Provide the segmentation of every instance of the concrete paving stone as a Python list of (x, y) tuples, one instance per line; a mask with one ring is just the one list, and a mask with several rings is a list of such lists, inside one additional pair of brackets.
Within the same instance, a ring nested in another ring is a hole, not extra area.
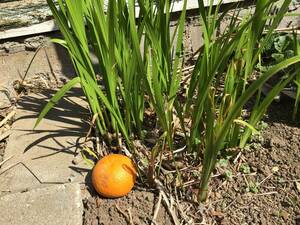
[(19, 192), (38, 187), (41, 185), (40, 183), (34, 176), (23, 164), (20, 163), (13, 166), (13, 167), (9, 169), (4, 171), (0, 176), (0, 196), (7, 195), (5, 194), (9, 194), (12, 192)]
[[(49, 184), (75, 182), (85, 182), (86, 176), (91, 169), (83, 160), (75, 165), (72, 162), (80, 152), (81, 145), (88, 130), (87, 123), (85, 121), (89, 116), (86, 102), (80, 94), (79, 88), (75, 88), (62, 99), (61, 99), (54, 109), (53, 108), (34, 131), (33, 128), (39, 113), (54, 92), (50, 94), (49, 92), (38, 94), (32, 94), (25, 96), (18, 102), (16, 120), (12, 127), (12, 133), (9, 138), (4, 158), (14, 157), (3, 164), (0, 170), (0, 192), (17, 192), (22, 184), (26, 184), (24, 188), (35, 187), (37, 182), (41, 184)], [(6, 168), (10, 168), (6, 172)]]
[[(67, 52), (61, 46), (48, 43), (48, 46), (38, 52), (36, 57), (31, 65), (31, 66), (26, 77), (27, 79), (32, 77), (38, 74), (50, 74), (59, 78), (66, 79), (73, 78), (75, 73)], [(13, 87), (12, 83), (16, 80), (20, 80), (24, 75), (31, 60), (35, 53), (35, 51), (22, 51), (31, 43), (37, 44), (34, 42), (26, 42), (26, 43), (19, 44), (25, 48), (21, 51), (9, 54), (0, 55), (0, 69), (1, 73), (0, 78), (0, 88), (3, 87), (9, 88)], [(13, 42), (7, 42), (6, 45), (11, 45)]]
[[(39, 46), (39, 40), (31, 39), (28, 38), (29, 41), (15, 45), (14, 42), (6, 42), (0, 46), (0, 109), (9, 107), (16, 97), (16, 93), (14, 89), (14, 81), (22, 79), (35, 52), (33, 51), (24, 51), (25, 49), (33, 49)], [(43, 74), (54, 80), (67, 80), (74, 77), (75, 73), (72, 64), (69, 59), (68, 54), (62, 47), (52, 44), (48, 44), (48, 46), (38, 52), (27, 74), (26, 79), (28, 79)], [(5, 50), (5, 46), (10, 46), (7, 51)], [(4, 51), (1, 55), (1, 46)], [(17, 51), (15, 46), (19, 46)], [(9, 54), (5, 53), (9, 51)]]
[(67, 184), (65, 185), (55, 185), (44, 188), (35, 189), (27, 192), (11, 194), (0, 198), (0, 224), (3, 225), (65, 225), (82, 225), (83, 206), (82, 202), (80, 186), (79, 184)]

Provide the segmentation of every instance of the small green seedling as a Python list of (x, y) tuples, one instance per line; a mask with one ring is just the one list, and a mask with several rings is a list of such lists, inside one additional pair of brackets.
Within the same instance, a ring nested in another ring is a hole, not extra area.
[(228, 166), (229, 162), (227, 158), (225, 159), (220, 159), (217, 163), (217, 167), (227, 168), (226, 167)]
[(247, 192), (258, 193), (259, 191), (259, 183), (250, 181), (248, 184), (248, 187), (246, 189)]
[(227, 169), (224, 173), (225, 178), (229, 180), (232, 180), (233, 176), (233, 175), (232, 171), (228, 170)]
[(247, 164), (242, 164), (240, 168), (240, 171), (244, 174), (249, 174), (251, 171), (250, 166)]

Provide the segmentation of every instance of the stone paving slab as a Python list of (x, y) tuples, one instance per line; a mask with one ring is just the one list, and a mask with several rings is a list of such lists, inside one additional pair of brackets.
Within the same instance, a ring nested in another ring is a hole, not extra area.
[[(49, 39), (42, 36), (38, 36), (25, 39), (23, 43), (8, 41), (0, 44), (0, 109), (5, 108), (11, 105), (11, 100), (14, 100), (16, 96), (14, 89), (14, 81), (19, 80), (25, 75), (28, 66), (35, 53), (35, 50), (40, 46), (47, 43)], [(37, 76), (42, 76), (55, 81), (66, 80), (74, 77), (75, 73), (67, 52), (61, 46), (48, 43), (48, 46), (38, 52), (27, 74), (26, 79), (30, 79)], [(29, 51), (25, 51), (25, 49), (32, 49)]]
[(32, 94), (22, 97), (18, 104), (17, 111), (17, 117), (12, 128), (12, 132), (7, 145), (4, 158), (14, 157), (3, 164), (0, 170), (0, 192), (14, 192), (19, 191), (23, 184), (24, 189), (29, 189), (39, 184), (52, 184), (74, 182), (85, 182), (86, 174), (92, 169), (82, 160), (77, 164), (72, 163), (77, 155), (80, 154), (80, 149), (89, 126), (83, 120), (88, 118), (89, 113), (87, 109), (87, 103), (80, 94), (80, 90), (76, 87), (67, 97), (61, 100), (55, 108), (50, 111), (46, 117), (34, 131), (33, 128), (38, 115), (42, 108), (50, 98), (50, 93), (36, 94)]
[[(49, 38), (38, 36), (26, 39), (22, 42), (17, 42), (7, 41), (0, 45), (0, 49), (5, 49), (6, 53), (2, 55), (0, 53), (0, 59), (1, 79), (0, 84), (7, 83), (4, 81), (12, 82), (17, 79), (20, 79), (20, 76), (24, 76), (29, 64), (33, 57), (37, 48), (43, 45), (48, 45), (39, 51), (33, 61), (26, 77), (29, 78), (37, 74), (49, 74), (53, 77), (53, 73), (57, 76), (64, 78), (70, 78), (74, 77), (75, 73), (71, 62), (69, 58), (68, 54), (64, 48), (60, 46), (49, 42)], [(25, 51), (25, 49), (30, 49), (28, 48), (33, 48), (33, 50)]]
[(0, 191), (0, 196), (11, 193), (12, 192), (19, 192), (27, 190), (33, 188), (38, 187), (41, 185), (40, 183), (33, 175), (24, 165), (20, 163), (21, 164), (17, 164), (8, 170), (1, 174), (0, 181), (0, 187), (1, 193)]
[(3, 225), (65, 225), (82, 225), (82, 217), (83, 209), (80, 186), (79, 184), (68, 184), (66, 185), (54, 185), (44, 188), (35, 189), (27, 192), (11, 194), (0, 198), (0, 224)]

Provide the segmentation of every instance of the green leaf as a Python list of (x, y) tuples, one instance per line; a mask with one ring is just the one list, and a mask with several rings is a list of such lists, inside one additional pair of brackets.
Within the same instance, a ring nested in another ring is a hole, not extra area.
[(247, 127), (251, 130), (253, 134), (259, 134), (259, 131), (257, 130), (250, 124), (245, 121), (238, 119), (236, 119), (232, 122), (234, 122)]
[(95, 152), (88, 147), (84, 147), (83, 150), (87, 152), (88, 154), (92, 156), (96, 159), (99, 159)]
[(274, 58), (277, 63), (280, 62), (285, 59), (285, 55), (282, 53), (274, 53), (270, 56), (272, 56), (272, 58)]
[(80, 78), (79, 77), (75, 77), (77, 78), (74, 78), (67, 83), (53, 96), (42, 110), (40, 113), (38, 118), (35, 124), (33, 129), (35, 129), (41, 121), (54, 106), (65, 94), (68, 91), (78, 83), (80, 82)]
[(286, 35), (280, 35), (276, 38), (275, 38), (274, 42), (274, 46), (276, 50), (280, 53), (283, 53), (289, 45), (290, 43), (290, 41)]

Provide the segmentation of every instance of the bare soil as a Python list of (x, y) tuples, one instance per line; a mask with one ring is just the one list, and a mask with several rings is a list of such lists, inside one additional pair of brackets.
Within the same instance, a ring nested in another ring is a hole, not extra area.
[[(135, 224), (141, 225), (144, 224), (151, 224), (157, 200), (157, 195), (151, 192), (147, 191), (138, 190), (134, 190), (126, 196), (122, 198), (114, 199), (105, 199), (98, 196), (91, 197), (84, 200), (84, 225), (112, 225)], [(164, 206), (162, 205), (157, 215), (156, 220), (156, 224), (162, 224), (169, 225), (173, 224), (173, 223)]]
[[(239, 225), (254, 224), (271, 225), (275, 224), (290, 225), (300, 225), (300, 124), (291, 120), (293, 102), (289, 99), (284, 99), (279, 103), (273, 103), (264, 120), (267, 124), (260, 137), (255, 139), (239, 154), (235, 155), (228, 160), (228, 164), (224, 166), (219, 163), (211, 182), (211, 192), (206, 203), (194, 207), (196, 203), (190, 202), (190, 209), (195, 217), (203, 217), (202, 224)], [(155, 206), (157, 202), (158, 194), (146, 191), (135, 190), (126, 197), (112, 200), (102, 198), (96, 195), (84, 200), (85, 209), (84, 214), (84, 225), (109, 224), (151, 224)], [(166, 208), (161, 207), (156, 224), (174, 224)], [(193, 199), (192, 195), (196, 195), (197, 185), (190, 185), (182, 198), (182, 201)], [(224, 176), (229, 171), (230, 176)]]
[[(300, 129), (299, 122), (292, 122), (291, 118), (292, 112), (292, 102), (287, 99), (279, 103), (274, 103), (271, 107), (265, 119), (268, 125), (259, 141), (254, 142), (244, 151), (235, 164), (232, 163), (226, 168), (232, 172), (232, 178), (228, 179), (219, 177), (213, 179), (212, 193), (208, 203), (206, 212), (210, 222), (209, 224), (261, 224), (263, 225), (282, 224), (300, 225)], [(247, 165), (251, 171), (247, 171)]]

